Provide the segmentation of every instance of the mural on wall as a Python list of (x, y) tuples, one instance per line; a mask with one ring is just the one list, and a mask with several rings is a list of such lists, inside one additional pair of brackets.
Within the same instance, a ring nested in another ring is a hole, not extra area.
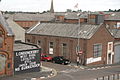
[(40, 71), (40, 53), (39, 49), (31, 49), (33, 50), (29, 50), (15, 51), (14, 54), (14, 73), (17, 74), (31, 72), (36, 72)]

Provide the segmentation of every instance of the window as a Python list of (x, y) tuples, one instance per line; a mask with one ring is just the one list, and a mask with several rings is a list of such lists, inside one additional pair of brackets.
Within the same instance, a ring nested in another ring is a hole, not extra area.
[(62, 46), (62, 54), (65, 58), (67, 55), (67, 44), (63, 43)]
[(53, 54), (53, 50), (54, 46), (53, 42), (50, 42), (49, 45), (49, 54)]
[(4, 32), (0, 31), (0, 48), (4, 47), (3, 46), (3, 38), (4, 40), (3, 36), (3, 33)]
[(6, 65), (6, 61), (7, 59), (5, 55), (1, 54), (0, 55), (0, 71), (4, 70)]
[(10, 70), (11, 66), (11, 65), (12, 64), (8, 63), (8, 67)]
[(96, 58), (97, 57), (101, 57), (102, 55), (102, 44), (94, 44), (93, 51), (94, 57)]
[(30, 39), (25, 40), (29, 43), (30, 41)]
[(3, 46), (3, 39), (4, 38), (0, 37), (0, 48), (4, 47)]
[(41, 41), (39, 39), (37, 42), (37, 45), (41, 45)]
[(117, 28), (120, 28), (120, 22), (117, 23)]

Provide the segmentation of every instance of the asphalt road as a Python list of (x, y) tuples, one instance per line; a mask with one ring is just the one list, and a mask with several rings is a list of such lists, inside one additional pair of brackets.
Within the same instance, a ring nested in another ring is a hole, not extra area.
[(93, 70), (89, 69), (85, 69), (77, 68), (73, 66), (64, 65), (52, 63), (50, 62), (43, 62), (43, 66), (49, 67), (52, 68), (56, 70), (57, 74), (55, 74), (55, 76), (50, 78), (44, 79), (47, 80), (94, 80), (95, 78), (105, 76), (114, 74), (119, 73), (120, 73), (120, 66), (119, 65), (106, 68), (98, 69), (91, 69)]

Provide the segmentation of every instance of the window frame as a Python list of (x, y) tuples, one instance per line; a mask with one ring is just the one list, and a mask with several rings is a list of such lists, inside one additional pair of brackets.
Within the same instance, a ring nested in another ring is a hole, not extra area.
[[(50, 55), (54, 54), (54, 42), (49, 42), (49, 54), (52, 54)], [(52, 44), (51, 45), (51, 43), (52, 43)]]
[[(62, 47), (61, 52), (64, 57), (67, 57), (67, 43), (62, 43)], [(64, 45), (65, 45), (65, 46), (64, 47)]]
[(102, 44), (100, 43), (96, 43), (98, 44), (93, 44), (93, 57), (96, 58), (97, 58), (102, 56)]

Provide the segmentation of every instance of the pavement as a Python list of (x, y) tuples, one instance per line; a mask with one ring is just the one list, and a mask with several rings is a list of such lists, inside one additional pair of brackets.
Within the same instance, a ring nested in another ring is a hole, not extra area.
[(53, 77), (57, 74), (55, 70), (47, 67), (41, 66), (41, 71), (39, 72), (34, 72), (22, 74), (11, 76), (6, 76), (0, 77), (0, 80), (41, 80), (47, 78)]
[[(46, 78), (50, 78), (56, 76), (57, 75), (57, 71), (54, 69), (43, 66), (41, 66), (41, 71), (39, 72), (34, 72), (22, 74), (11, 76), (0, 77), (0, 80), (41, 80)], [(105, 65), (100, 65), (92, 66), (88, 66), (78, 65), (78, 67), (76, 63), (72, 63), (67, 66), (72, 66), (76, 68), (84, 69), (89, 70), (95, 70), (107, 68), (115, 66), (120, 66), (120, 64)]]
[(120, 66), (120, 63), (114, 64), (102, 65), (104, 64), (100, 65), (87, 65), (89, 66), (79, 65), (77, 67), (77, 63), (72, 63), (67, 66), (73, 66), (77, 68), (89, 70), (95, 70), (108, 68), (118, 66)]

